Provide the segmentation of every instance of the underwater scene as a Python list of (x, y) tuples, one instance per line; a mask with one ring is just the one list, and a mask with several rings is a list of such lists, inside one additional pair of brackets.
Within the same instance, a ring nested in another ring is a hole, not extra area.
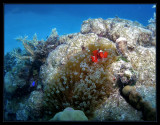
[(3, 121), (20, 121), (24, 122), (28, 121), (47, 122), (83, 121), (88, 122), (93, 121), (97, 122), (118, 121), (157, 121), (156, 106), (156, 4), (4, 4), (4, 67), (3, 76), (4, 80), (3, 97)]

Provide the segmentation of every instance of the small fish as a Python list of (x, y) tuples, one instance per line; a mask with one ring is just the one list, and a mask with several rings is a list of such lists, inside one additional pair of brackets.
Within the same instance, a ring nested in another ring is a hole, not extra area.
[(98, 58), (99, 59), (107, 58), (108, 54), (108, 52), (104, 52), (104, 54), (102, 50), (94, 50), (93, 52), (93, 56), (91, 56), (92, 62), (98, 62)]
[(98, 50), (94, 50), (93, 53), (94, 56), (97, 56), (99, 51)]
[(33, 81), (31, 85), (31, 87), (34, 87), (35, 85), (35, 81)]
[(104, 52), (104, 58), (107, 58), (108, 54), (108, 52)]
[(99, 57), (102, 58), (104, 58), (103, 52), (101, 50), (99, 53)]
[(92, 62), (98, 62), (98, 60), (96, 56), (91, 56)]

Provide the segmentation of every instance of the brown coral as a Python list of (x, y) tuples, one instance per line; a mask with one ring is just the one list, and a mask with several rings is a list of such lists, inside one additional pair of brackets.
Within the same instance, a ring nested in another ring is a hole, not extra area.
[[(100, 104), (104, 102), (104, 99), (107, 99), (112, 91), (112, 83), (108, 80), (108, 74), (107, 69), (112, 62), (116, 61), (116, 57), (117, 55), (115, 49), (110, 44), (106, 45), (103, 45), (98, 42), (94, 44), (90, 44), (85, 50), (78, 53), (73, 56), (71, 56), (69, 60), (65, 64), (58, 68), (58, 73), (53, 76), (52, 80), (44, 85), (44, 91), (45, 95), (44, 97), (46, 108), (47, 109), (53, 113), (53, 114), (59, 111), (61, 111), (65, 108), (69, 106), (75, 108), (73, 109), (78, 109), (84, 111), (87, 116), (92, 116), (93, 112)], [(97, 63), (92, 62), (90, 56), (92, 55), (92, 51), (98, 49), (98, 48), (104, 51), (108, 51), (108, 56), (106, 59), (104, 58)]]
[(127, 49), (127, 42), (126, 38), (121, 37), (117, 39), (116, 42), (116, 46), (118, 53), (124, 57), (126, 57)]
[(156, 119), (156, 112), (154, 108), (152, 108), (150, 104), (142, 99), (141, 95), (137, 92), (136, 93), (136, 89), (134, 87), (130, 86), (125, 86), (122, 90), (123, 95), (128, 98), (129, 104), (130, 104), (135, 108), (138, 110), (142, 111), (143, 115), (143, 119), (149, 121), (155, 121)]

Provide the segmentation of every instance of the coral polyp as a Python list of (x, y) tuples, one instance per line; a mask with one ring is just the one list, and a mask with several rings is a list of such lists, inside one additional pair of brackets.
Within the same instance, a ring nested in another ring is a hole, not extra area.
[[(69, 58), (69, 59), (66, 63), (66, 64), (61, 66), (58, 71), (52, 78), (48, 84), (45, 84), (44, 91), (45, 95), (44, 98), (47, 109), (53, 113), (54, 113), (58, 111), (62, 111), (64, 109), (69, 106), (74, 108), (75, 109), (84, 111), (87, 116), (89, 117), (98, 106), (104, 102), (104, 99), (107, 99), (112, 91), (112, 84), (108, 79), (108, 71), (109, 65), (117, 59), (117, 54), (115, 48), (110, 45), (111, 44), (103, 45), (100, 43), (96, 42), (95, 44), (90, 44), (85, 50), (75, 54)], [(98, 49), (109, 52), (108, 53), (108, 57), (100, 59), (97, 63), (92, 62), (91, 58), (89, 57), (91, 56), (93, 51)]]

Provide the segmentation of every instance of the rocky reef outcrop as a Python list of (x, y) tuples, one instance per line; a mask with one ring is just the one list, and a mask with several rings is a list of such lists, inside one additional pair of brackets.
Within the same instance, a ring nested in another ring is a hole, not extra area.
[[(71, 107), (75, 110), (82, 110), (88, 120), (97, 121), (156, 121), (156, 114), (155, 110), (156, 106), (156, 78), (155, 74), (156, 58), (156, 38), (155, 27), (150, 25), (146, 27), (142, 26), (140, 23), (115, 17), (117, 18), (110, 18), (105, 20), (101, 18), (94, 19), (90, 19), (83, 21), (80, 32), (61, 36), (58, 36), (55, 29), (45, 43), (41, 41), (32, 44), (28, 41), (27, 46), (22, 39), (23, 44), (31, 50), (27, 56), (22, 54), (20, 57), (25, 56), (28, 60), (28, 56), (33, 59), (28, 65), (31, 66), (29, 70), (27, 78), (28, 82), (24, 83), (28, 87), (27, 108), (24, 109), (26, 110), (18, 109), (11, 112), (17, 115), (17, 120), (38, 120), (40, 117), (40, 121), (45, 120), (54, 120), (54, 116), (60, 118), (62, 114), (57, 116), (56, 113), (63, 111), (66, 107)], [(9, 71), (7, 70), (5, 77), (5, 88), (7, 93), (12, 93), (17, 91), (17, 88), (13, 84), (13, 75), (13, 70)], [(42, 63), (37, 66), (37, 60)], [(33, 118), (28, 116), (33, 113)], [(9, 106), (5, 109), (9, 111)], [(5, 63), (10, 65), (10, 62)]]

